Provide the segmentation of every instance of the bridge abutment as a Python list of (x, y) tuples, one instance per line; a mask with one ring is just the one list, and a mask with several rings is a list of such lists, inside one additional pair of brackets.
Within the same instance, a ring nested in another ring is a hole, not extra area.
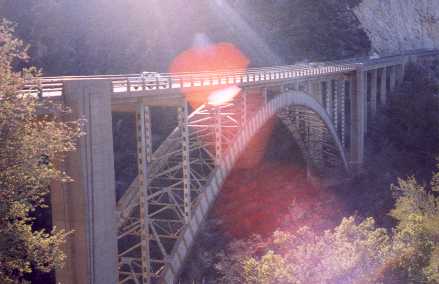
[(87, 283), (106, 284), (117, 283), (117, 252), (116, 245), (117, 235), (114, 164), (111, 107), (111, 80), (79, 80), (77, 81), (65, 81), (64, 86), (64, 103), (72, 109), (69, 119), (85, 119), (85, 129), (86, 135), (79, 139), (77, 151), (68, 154), (63, 166), (66, 171), (75, 181), (62, 185), (54, 185), (51, 196), (53, 223), (58, 228), (73, 232), (68, 238), (65, 249), (67, 255), (66, 264), (63, 268), (56, 271), (56, 283), (70, 284), (78, 284)]

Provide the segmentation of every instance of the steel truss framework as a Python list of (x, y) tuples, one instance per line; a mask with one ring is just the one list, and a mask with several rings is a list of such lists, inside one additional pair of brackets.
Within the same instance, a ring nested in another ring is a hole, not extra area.
[[(150, 109), (143, 101), (139, 101), (136, 115), (139, 175), (122, 197), (118, 203), (119, 219), (118, 245), (119, 251), (119, 283), (157, 283), (174, 281), (179, 272), (172, 263), (176, 257), (181, 258), (176, 244), (182, 241), (182, 237), (188, 229), (195, 209), (201, 206), (200, 198), (211, 180), (216, 168), (221, 167), (225, 156), (230, 154), (230, 149), (251, 121), (258, 120), (273, 100), (278, 101), (283, 94), (269, 96), (265, 88), (257, 94), (243, 91), (232, 101), (219, 106), (203, 105), (189, 115), (187, 102), (178, 107), (178, 126), (156, 150), (152, 153)], [(293, 104), (284, 106), (277, 111), (277, 115), (288, 128), (299, 145), (304, 156), (317, 175), (327, 172), (327, 168), (348, 169), (342, 145), (344, 129), (344, 109), (337, 106), (344, 104), (338, 102), (343, 100), (344, 88), (334, 89), (333, 99), (332, 108), (317, 112), (305, 105)]]

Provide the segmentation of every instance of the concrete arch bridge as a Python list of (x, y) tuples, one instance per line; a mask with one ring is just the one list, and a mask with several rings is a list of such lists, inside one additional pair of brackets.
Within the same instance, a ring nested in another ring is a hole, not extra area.
[[(403, 79), (406, 65), (410, 62), (432, 63), (439, 54), (437, 50), (416, 50), (403, 54), (375, 59), (359, 58), (341, 61), (251, 69), (244, 72), (231, 70), (198, 73), (162, 74), (153, 81), (146, 81), (138, 74), (83, 77), (47, 77), (29, 84), (24, 91), (37, 94), (45, 99), (59, 100), (73, 109), (72, 118), (85, 117), (87, 135), (81, 139), (78, 151), (70, 154), (63, 166), (76, 182), (66, 185), (53, 185), (52, 198), (53, 225), (68, 230), (75, 230), (65, 249), (68, 256), (66, 266), (55, 273), (58, 281), (64, 283), (176, 283), (186, 257), (189, 253), (200, 227), (228, 174), (242, 155), (250, 142), (271, 118), (278, 117), (287, 128), (298, 145), (306, 161), (309, 172), (314, 175), (332, 175), (334, 171), (352, 174), (361, 167), (364, 153), (364, 139), (368, 124), (379, 106), (385, 104), (388, 96)], [(112, 124), (112, 112), (134, 112), (136, 117), (136, 135), (138, 176), (120, 198), (116, 201)], [(151, 120), (151, 110), (156, 107), (173, 108), (177, 116), (175, 130), (157, 147), (153, 147), (152, 138), (155, 120)], [(220, 103), (209, 103), (208, 97), (200, 96), (208, 91), (234, 90), (234, 96)]]

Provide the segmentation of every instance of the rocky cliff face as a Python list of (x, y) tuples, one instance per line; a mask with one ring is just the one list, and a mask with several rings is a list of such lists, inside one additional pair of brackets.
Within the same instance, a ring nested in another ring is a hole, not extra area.
[(358, 6), (354, 8), (354, 12), (361, 23), (364, 29), (368, 34), (372, 44), (374, 51), (380, 54), (387, 54), (396, 53), (406, 50), (424, 48), (439, 48), (439, 2), (436, 0), (363, 0)]

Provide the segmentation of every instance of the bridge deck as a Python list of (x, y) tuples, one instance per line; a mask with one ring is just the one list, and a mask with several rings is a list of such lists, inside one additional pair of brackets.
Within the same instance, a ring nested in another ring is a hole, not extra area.
[(112, 80), (112, 98), (115, 104), (128, 103), (134, 98), (159, 96), (163, 99), (173, 100), (180, 97), (183, 89), (188, 92), (195, 91), (205, 88), (216, 88), (222, 86), (256, 87), (262, 85), (267, 86), (281, 84), (285, 82), (297, 80), (304, 81), (350, 72), (360, 68), (366, 70), (380, 68), (399, 64), (409, 55), (424, 56), (438, 54), (438, 50), (417, 50), (398, 55), (378, 58), (358, 58), (327, 62), (312, 63), (260, 68), (251, 68), (247, 70), (222, 70), (193, 73), (180, 73), (176, 74), (160, 73), (154, 81), (142, 79), (141, 74), (75, 76), (41, 77), (25, 85), (24, 92), (49, 98), (62, 96), (64, 82), (75, 80)]

